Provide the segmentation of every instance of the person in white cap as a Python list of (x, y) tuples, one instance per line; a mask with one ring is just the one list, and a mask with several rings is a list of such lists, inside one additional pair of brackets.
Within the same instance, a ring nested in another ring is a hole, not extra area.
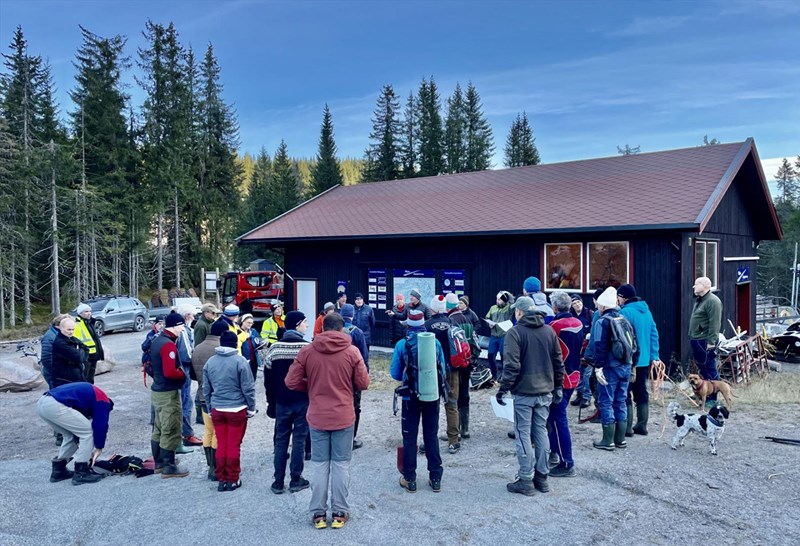
[(97, 362), (104, 359), (104, 352), (100, 337), (95, 330), (92, 318), (92, 308), (88, 305), (82, 302), (76, 310), (77, 314), (75, 318), (75, 329), (74, 336), (85, 345), (88, 351), (88, 358), (84, 372), (84, 380), (93, 384)]
[(238, 350), (241, 355), (242, 345), (247, 338), (247, 334), (238, 326), (240, 311), (239, 307), (234, 304), (229, 304), (224, 308), (222, 316), (218, 319), (228, 326), (229, 331), (233, 332), (237, 336), (238, 342)]

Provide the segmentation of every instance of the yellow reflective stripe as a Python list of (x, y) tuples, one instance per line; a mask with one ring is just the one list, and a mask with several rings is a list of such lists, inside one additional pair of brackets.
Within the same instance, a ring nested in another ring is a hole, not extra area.
[(86, 345), (89, 349), (89, 354), (95, 354), (97, 351), (96, 344), (94, 340), (88, 330), (86, 323), (82, 320), (77, 320), (74, 334), (76, 338)]

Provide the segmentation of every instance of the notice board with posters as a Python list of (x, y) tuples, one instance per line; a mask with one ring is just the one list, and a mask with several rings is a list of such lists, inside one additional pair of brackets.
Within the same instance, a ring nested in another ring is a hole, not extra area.
[[(387, 270), (385, 269), (368, 269), (368, 286), (367, 301), (369, 306), (375, 309), (382, 310), (387, 310)], [(390, 305), (388, 309), (392, 309)]]
[(451, 270), (445, 269), (441, 271), (442, 277), (442, 294), (445, 296), (450, 293), (455, 293), (459, 298), (465, 294), (465, 270)]
[(421, 301), (427, 305), (436, 293), (436, 272), (432, 269), (393, 269), (393, 295), (403, 294), (406, 302), (410, 302), (410, 293), (412, 289), (416, 289), (422, 296)]

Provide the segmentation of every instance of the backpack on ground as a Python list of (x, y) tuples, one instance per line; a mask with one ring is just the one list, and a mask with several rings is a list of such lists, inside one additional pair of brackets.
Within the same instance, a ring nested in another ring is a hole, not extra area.
[(450, 366), (453, 368), (467, 368), (470, 366), (472, 353), (465, 331), (460, 327), (455, 325), (451, 325), (448, 330), (448, 337), (450, 352)]
[(628, 320), (622, 316), (609, 318), (610, 348), (611, 353), (616, 359), (629, 365), (633, 365), (635, 357), (639, 355), (639, 348), (635, 333), (632, 326)]

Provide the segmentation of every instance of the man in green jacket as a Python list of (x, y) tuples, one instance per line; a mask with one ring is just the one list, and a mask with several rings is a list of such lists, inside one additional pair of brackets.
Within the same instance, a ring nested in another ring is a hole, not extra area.
[[(698, 277), (695, 282), (693, 288), (696, 298), (689, 324), (689, 335), (691, 348), (701, 376), (707, 380), (720, 380), (716, 360), (716, 347), (721, 326), (722, 316), (722, 304), (719, 298), (711, 292), (711, 280), (706, 277)], [(707, 397), (707, 404), (716, 404), (716, 393)]]

